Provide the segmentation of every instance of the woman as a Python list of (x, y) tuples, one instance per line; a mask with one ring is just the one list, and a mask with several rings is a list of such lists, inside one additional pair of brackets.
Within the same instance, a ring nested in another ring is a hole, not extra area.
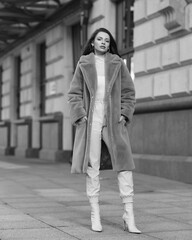
[(73, 151), (73, 155), (71, 173), (86, 173), (86, 191), (91, 207), (91, 215), (92, 231), (102, 232), (102, 227), (100, 219), (99, 200), (100, 184), (99, 177), (101, 146), (101, 139), (103, 139), (108, 148), (112, 162), (113, 170), (117, 171), (117, 175), (120, 194), (125, 210), (123, 216), (124, 228), (130, 232), (135, 233), (141, 233), (135, 225), (133, 210), (133, 184), (132, 171), (134, 167), (128, 133), (128, 125), (131, 121), (133, 115), (135, 102), (135, 92), (133, 82), (123, 61), (119, 56), (117, 49), (116, 43), (110, 32), (104, 28), (100, 28), (95, 31), (87, 42), (83, 53), (77, 65), (70, 87), (68, 94), (72, 122), (76, 127), (76, 131)]

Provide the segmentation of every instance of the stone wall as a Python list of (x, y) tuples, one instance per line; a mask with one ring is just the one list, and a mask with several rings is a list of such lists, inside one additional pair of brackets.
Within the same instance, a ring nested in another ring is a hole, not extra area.
[(134, 119), (131, 130), (131, 138), (132, 146), (136, 161), (137, 171), (184, 181), (192, 182), (192, 178), (189, 173), (192, 169), (192, 127), (191, 123), (192, 95), (192, 54), (190, 49), (192, 49), (192, 5), (191, 1), (148, 0), (135, 0), (135, 12), (134, 19), (135, 23), (134, 36), (134, 59), (135, 81), (137, 102)]
[[(135, 17), (134, 42), (135, 52), (134, 57), (135, 83), (137, 91), (137, 99), (146, 99), (144, 98), (157, 99), (160, 97), (166, 98), (173, 97), (176, 95), (190, 95), (192, 84), (191, 72), (192, 54), (190, 50), (192, 47), (192, 34), (191, 30), (192, 14), (191, 15), (192, 4), (187, 4), (184, 0), (180, 1), (175, 1), (176, 4), (172, 6), (171, 1), (159, 0), (152, 1), (148, 0), (136, 0), (135, 5)], [(179, 29), (167, 27), (168, 23), (174, 25), (174, 24), (181, 27)], [(170, 17), (173, 21), (166, 22), (166, 14), (170, 14)], [(182, 27), (179, 19), (183, 17), (184, 24)], [(180, 14), (175, 14), (180, 10), (177, 8), (181, 8)], [(167, 5), (167, 10), (166, 12), (165, 2)], [(164, 9), (165, 13), (161, 10)]]
[[(2, 91), (3, 95), (2, 102), (1, 132), (7, 132), (7, 122), (10, 123), (10, 136), (2, 136), (6, 134), (1, 134), (0, 139), (1, 149), (5, 149), (9, 139), (10, 146), (15, 149), (15, 154), (21, 156), (30, 156), (32, 149), (39, 149), (48, 146), (47, 148), (57, 150), (59, 144), (54, 144), (59, 141), (59, 134), (62, 134), (60, 150), (67, 151), (72, 151), (72, 128), (70, 120), (67, 99), (67, 93), (73, 72), (72, 46), (71, 31), (70, 26), (65, 26), (62, 22), (56, 25), (24, 42), (19, 46), (9, 53), (1, 60), (2, 64)], [(41, 79), (40, 69), (39, 45), (44, 42), (45, 44), (45, 74), (44, 79)], [(42, 119), (40, 111), (41, 97), (41, 84), (44, 84), (45, 92), (44, 102), (45, 110), (45, 115), (52, 116), (48, 119)], [(45, 126), (49, 125), (50, 128), (56, 128), (58, 131), (44, 131), (44, 127), (42, 121), (46, 122)], [(61, 123), (58, 119), (58, 112), (62, 118)], [(51, 139), (47, 145), (45, 139)], [(20, 65), (20, 71), (18, 68), (18, 60)], [(59, 127), (54, 125), (60, 124)], [(1, 137), (5, 138), (4, 142)], [(53, 159), (54, 161), (54, 154), (52, 154)], [(57, 117), (53, 117), (56, 113)], [(19, 84), (16, 80), (19, 79)], [(17, 102), (19, 98), (19, 103)]]

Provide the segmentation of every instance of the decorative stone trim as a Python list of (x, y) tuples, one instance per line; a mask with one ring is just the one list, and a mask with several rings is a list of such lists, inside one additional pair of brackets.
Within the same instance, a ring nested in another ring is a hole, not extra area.
[(171, 34), (177, 33), (181, 31), (185, 30), (185, 8), (186, 4), (185, 0), (161, 0), (160, 3), (160, 8), (159, 12), (165, 16), (166, 24), (165, 22), (165, 27), (169, 32)]
[(103, 19), (104, 17), (105, 19), (104, 15), (100, 14), (100, 15), (92, 19), (90, 19), (89, 24), (93, 24)]
[(192, 0), (186, 0), (187, 4), (188, 4), (192, 3)]
[(120, 2), (122, 0), (111, 0), (111, 2), (116, 3)]
[(145, 99), (138, 99), (136, 105), (135, 111), (134, 114), (151, 113), (169, 111), (167, 110), (175, 111), (187, 109), (191, 109), (192, 105), (192, 96), (190, 96), (187, 94), (183, 94), (183, 96), (174, 97), (170, 97), (164, 96), (164, 99), (159, 99), (155, 101), (151, 101), (149, 98), (144, 100)]

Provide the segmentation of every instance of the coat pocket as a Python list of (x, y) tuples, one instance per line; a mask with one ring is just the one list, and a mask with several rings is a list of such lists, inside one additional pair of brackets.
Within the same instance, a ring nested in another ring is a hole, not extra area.
[(127, 124), (126, 120), (121, 120), (123, 121), (119, 122), (119, 129), (120, 137), (123, 141), (125, 144), (130, 144), (130, 141), (128, 131)]
[(74, 144), (73, 149), (72, 163), (71, 172), (74, 173), (82, 173), (83, 166), (85, 154), (86, 145), (87, 129), (87, 121), (85, 121), (80, 124), (77, 125), (76, 128)]

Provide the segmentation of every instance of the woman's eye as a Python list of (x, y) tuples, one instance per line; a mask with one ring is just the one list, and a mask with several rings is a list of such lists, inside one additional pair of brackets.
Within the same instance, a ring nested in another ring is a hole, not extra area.
[(101, 38), (97, 38), (97, 41), (102, 41), (103, 40), (104, 42), (109, 43), (111, 41), (107, 40), (104, 40)]

